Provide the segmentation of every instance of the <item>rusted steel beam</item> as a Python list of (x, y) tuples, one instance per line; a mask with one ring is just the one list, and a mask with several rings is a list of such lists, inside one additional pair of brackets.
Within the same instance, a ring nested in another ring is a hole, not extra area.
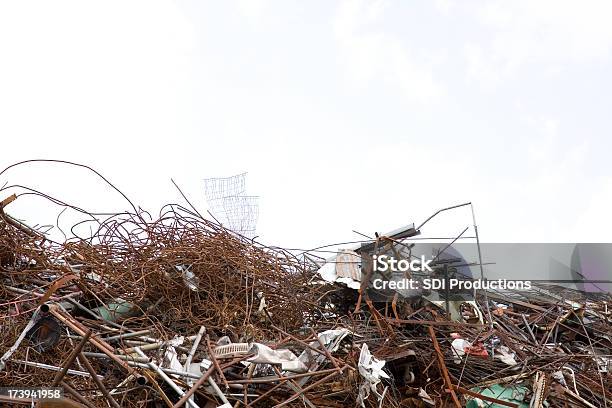
[(0, 394), (0, 403), (14, 404), (19, 405), (31, 406), (32, 402), (30, 399), (24, 398), (20, 398), (5, 396), (1, 396)]
[(33, 238), (43, 239), (44, 235), (34, 229), (23, 223), (15, 219), (8, 214), (4, 212), (4, 210), (0, 207), (0, 217), (8, 224), (18, 229), (27, 235)]
[(443, 376), (444, 381), (454, 403), (457, 408), (461, 408), (461, 404), (455, 392), (447, 369), (445, 364), (444, 357), (443, 353), (442, 353), (436, 337), (435, 332), (432, 326), (428, 327), (429, 332), (438, 360), (439, 366)]

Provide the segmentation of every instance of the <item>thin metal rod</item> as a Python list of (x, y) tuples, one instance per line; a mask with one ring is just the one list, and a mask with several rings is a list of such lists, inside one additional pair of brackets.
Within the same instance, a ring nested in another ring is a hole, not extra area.
[(66, 383), (62, 381), (60, 384), (64, 389), (66, 391), (76, 399), (77, 401), (90, 408), (96, 408), (92, 403), (85, 398), (76, 390)]
[[(40, 368), (52, 371), (61, 371), (62, 367), (55, 366), (31, 361), (27, 361), (18, 359), (12, 359), (11, 362), (24, 365), (33, 367)], [(88, 372), (77, 370), (72, 369), (68, 369), (66, 375), (73, 375), (85, 377), (89, 377), (90, 376)]]
[(283, 402), (274, 406), (273, 408), (279, 408), (284, 406), (288, 404), (297, 398), (304, 393), (317, 386), (328, 381), (336, 376), (343, 371), (346, 367), (340, 369), (336, 369), (336, 371), (308, 386), (302, 389), (302, 390)]
[[(184, 391), (158, 366), (153, 362), (149, 360), (148, 364), (150, 368), (157, 372), (168, 385), (182, 397), (186, 395)], [(141, 357), (147, 357), (145, 353), (138, 347), (136, 347), (135, 350)], [(187, 404), (194, 408), (200, 408), (195, 402), (187, 401)]]
[(205, 326), (202, 325), (199, 330), (193, 343), (184, 366), (185, 370), (188, 371), (193, 358), (195, 354), (206, 329)]
[(453, 209), (459, 208), (464, 206), (471, 205), (471, 202), (465, 202), (467, 203), (460, 204), (453, 206), (447, 207), (439, 210), (429, 217), (416, 228), (416, 230), (420, 230), (425, 224), (440, 213), (446, 211)]
[[(474, 206), (469, 202), (471, 208), (473, 223), (476, 239), (478, 253), (478, 257), (479, 265), (481, 276), (481, 280), (485, 281), (484, 270), (482, 261), (481, 248), (479, 238), (478, 230), (475, 217)], [(493, 320), (491, 315), (490, 306), (488, 300), (487, 291), (483, 289), (483, 292), (487, 314), (488, 319), (491, 330), (493, 330)]]
[(200, 379), (184, 394), (178, 402), (174, 404), (172, 408), (176, 408), (181, 407), (184, 403), (189, 403), (189, 399), (202, 384), (207, 381), (211, 374), (215, 371), (215, 367), (211, 364), (210, 368), (206, 371)]
[[(148, 357), (147, 359), (138, 356), (128, 355), (119, 355), (115, 354), (114, 356), (119, 359), (124, 360), (130, 362), (136, 362), (145, 363), (149, 361)], [(83, 352), (84, 355), (88, 357), (99, 358), (104, 358), (109, 359), (110, 357), (106, 354), (102, 353), (90, 352)]]
[[(185, 363), (184, 366), (185, 371), (189, 371), (191, 366), (192, 360), (196, 352), (202, 338), (206, 330), (205, 326), (203, 324), (199, 330), (193, 343)], [(189, 378), (186, 379), (187, 386), (192, 387), (194, 382)], [(194, 401), (194, 396), (190, 397), (190, 401)]]
[(128, 338), (134, 337), (138, 337), (148, 334), (152, 331), (147, 329), (148, 330), (144, 330), (133, 332), (129, 332), (109, 337), (105, 338), (102, 339), (107, 342)]
[(57, 373), (52, 383), (52, 387), (57, 387), (63, 379), (66, 373), (85, 345), (89, 340), (92, 333), (89, 329), (85, 334), (82, 339), (78, 344), (77, 347), (73, 350), (64, 364), (62, 370)]
[[(89, 341), (96, 346), (101, 351), (107, 355), (114, 361), (126, 370), (130, 374), (138, 375), (133, 368), (129, 366), (126, 362), (116, 357), (113, 352), (113, 348), (105, 342), (95, 336), (92, 336)], [(80, 323), (75, 320), (69, 315), (65, 316), (59, 308), (55, 305), (51, 305), (49, 312), (73, 330), (81, 335), (85, 335), (85, 330)]]
[(91, 364), (85, 355), (81, 352), (79, 356), (82, 362), (85, 366), (87, 370), (91, 375), (94, 381), (99, 389), (105, 397), (110, 404), (115, 408), (121, 408), (114, 398), (111, 396), (106, 388), (98, 377), (96, 372)]

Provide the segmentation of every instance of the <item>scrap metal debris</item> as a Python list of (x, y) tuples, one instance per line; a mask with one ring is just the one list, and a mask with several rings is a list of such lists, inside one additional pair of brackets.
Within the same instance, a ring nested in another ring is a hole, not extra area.
[[(181, 205), (166, 205), (156, 219), (139, 210), (117, 213), (100, 220), (91, 236), (57, 242), (5, 213), (5, 207), (19, 205), (18, 196), (9, 196), (0, 205), (0, 387), (63, 387), (66, 406), (89, 407), (373, 407), (612, 407), (612, 299), (610, 294), (586, 293), (539, 284), (524, 292), (479, 292), (474, 300), (458, 305), (452, 317), (441, 302), (431, 302), (421, 296), (387, 300), (371, 299), (360, 280), (369, 278), (368, 262), (356, 267), (339, 266), (338, 272), (282, 249), (268, 247), (241, 236)], [(30, 399), (0, 396), (3, 406), (30, 406)], [(378, 237), (368, 251), (385, 251), (385, 237)], [(339, 255), (346, 260), (361, 260), (355, 252), (342, 250)]]

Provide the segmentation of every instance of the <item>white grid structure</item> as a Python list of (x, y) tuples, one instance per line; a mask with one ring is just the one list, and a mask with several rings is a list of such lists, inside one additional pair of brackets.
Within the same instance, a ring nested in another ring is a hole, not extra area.
[(234, 176), (222, 178), (210, 178), (204, 179), (204, 187), (206, 199), (211, 213), (216, 218), (229, 229), (248, 238), (254, 238), (256, 235), (256, 225), (258, 217), (258, 196), (246, 196), (246, 173), (242, 173)]

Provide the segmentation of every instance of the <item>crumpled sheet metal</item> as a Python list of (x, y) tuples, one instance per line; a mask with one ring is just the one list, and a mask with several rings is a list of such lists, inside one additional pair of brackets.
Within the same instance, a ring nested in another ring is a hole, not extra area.
[(344, 250), (340, 250), (337, 255), (327, 260), (320, 268), (317, 273), (324, 281), (332, 283), (334, 282), (343, 284), (352, 289), (357, 290), (361, 287), (361, 277), (360, 266), (361, 258), (354, 251)]

